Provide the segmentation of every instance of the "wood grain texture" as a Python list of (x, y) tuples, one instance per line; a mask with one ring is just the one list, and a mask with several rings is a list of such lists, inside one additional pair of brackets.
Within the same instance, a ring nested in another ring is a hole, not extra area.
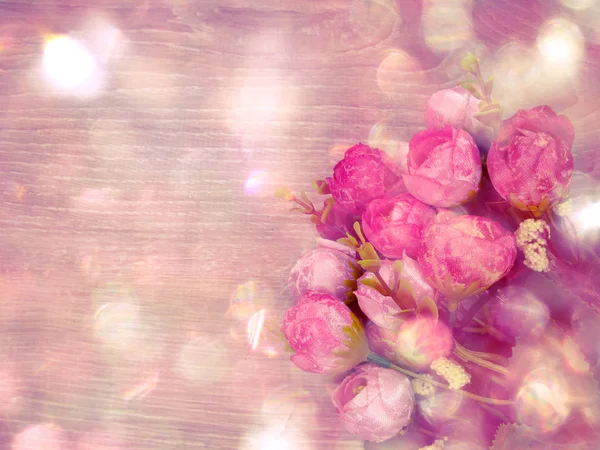
[[(100, 428), (120, 437), (129, 449), (255, 449), (247, 442), (286, 415), (300, 449), (362, 449), (364, 444), (346, 433), (337, 422), (321, 377), (301, 373), (282, 357), (271, 359), (250, 350), (238, 336), (246, 329), (226, 314), (237, 286), (256, 281), (253, 308), (264, 308), (277, 318), (290, 302), (284, 289), (290, 265), (313, 242), (314, 230), (269, 194), (275, 185), (284, 182), (295, 190), (309, 190), (311, 181), (326, 176), (338, 155), (330, 149), (374, 138), (372, 131), (385, 129), (383, 145), (406, 139), (423, 127), (423, 108), (430, 93), (455, 84), (461, 75), (456, 62), (470, 44), (452, 51), (434, 51), (454, 38), (437, 23), (438, 40), (427, 39), (422, 20), (431, 11), (418, 0), (268, 0), (96, 0), (0, 1), (0, 326), (5, 368), (20, 381), (21, 398), (7, 410), (2, 428), (5, 449), (13, 434), (33, 423), (55, 422), (73, 442), (84, 432)], [(101, 19), (119, 31), (119, 45), (102, 64), (105, 85), (92, 97), (60, 95), (43, 79), (41, 68), (44, 35), (64, 33), (94, 43), (93, 22)], [(478, 0), (448, 3), (466, 4), (473, 43), (491, 59), (509, 41), (533, 46), (541, 24), (558, 15), (584, 20), (553, 1)], [(530, 97), (560, 108), (576, 125), (576, 165), (598, 176), (600, 50), (591, 24), (584, 22), (585, 58), (572, 86)], [(125, 336), (124, 352), (108, 348), (98, 338), (97, 308), (112, 301), (109, 285), (136, 305), (136, 319), (127, 316), (141, 331)], [(190, 382), (176, 369), (183, 347), (191, 342), (204, 342), (189, 358), (194, 373), (211, 372)], [(123, 393), (157, 373), (156, 387), (144, 397), (126, 401)], [(263, 170), (267, 181), (254, 196), (243, 190), (251, 172)], [(275, 392), (282, 397), (277, 404), (298, 405), (290, 411), (265, 408), (265, 399)]]

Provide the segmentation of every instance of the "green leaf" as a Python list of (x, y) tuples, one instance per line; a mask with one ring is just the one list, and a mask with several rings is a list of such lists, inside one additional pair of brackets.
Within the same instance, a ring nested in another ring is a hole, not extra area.
[(326, 220), (332, 209), (333, 205), (336, 201), (332, 198), (329, 199), (325, 201), (326, 205), (323, 210), (321, 214), (321, 223), (325, 223)]
[(397, 299), (403, 303), (400, 305), (403, 309), (414, 308), (417, 306), (414, 297), (415, 299), (414, 291), (409, 281), (404, 278), (400, 278), (396, 294)]
[(375, 272), (379, 270), (381, 266), (381, 261), (379, 260), (368, 260), (364, 259), (359, 261), (358, 260), (358, 264), (364, 269), (370, 272)]
[(380, 282), (375, 278), (364, 278), (359, 282), (363, 285), (370, 287), (379, 291), (382, 291), (383, 289)]
[(474, 117), (484, 124), (489, 126), (493, 126), (499, 122), (500, 118), (500, 111), (499, 106), (495, 108), (491, 109), (474, 114)]
[(490, 77), (485, 83), (485, 87), (488, 94), (489, 95), (491, 95), (493, 88), (493, 77)]
[[(402, 260), (397, 260), (393, 262), (392, 267), (393, 271), (395, 275), (395, 279), (399, 281), (400, 280), (401, 280), (404, 269), (404, 264)], [(397, 289), (397, 285), (392, 288)]]
[(357, 281), (353, 279), (348, 279), (344, 280), (344, 285), (348, 288), (353, 289), (351, 290), (356, 290), (357, 286)]
[(439, 311), (437, 305), (434, 300), (430, 297), (422, 297), (419, 301), (417, 310), (419, 314), (428, 313), (432, 315), (436, 319), (436, 323), (439, 318)]
[(358, 252), (362, 259), (367, 260), (373, 260), (380, 261), (380, 259), (377, 253), (372, 244), (368, 243), (363, 244), (359, 249)]
[(479, 112), (482, 113), (496, 110), (500, 111), (500, 105), (496, 104), (497, 103), (488, 104), (487, 102), (483, 101), (479, 104)]
[(330, 191), (329, 186), (326, 180), (320, 179), (322, 180), (316, 180), (313, 182), (313, 186), (317, 192), (317, 193), (322, 195), (326, 195), (330, 194)]
[(280, 186), (276, 188), (275, 192), (275, 196), (281, 199), (286, 201), (290, 201), (294, 199), (294, 196), (290, 190), (285, 186)]
[(306, 203), (310, 205), (312, 205), (312, 203), (308, 197), (306, 193), (307, 192), (302, 191), (300, 194), (301, 199)]
[(463, 69), (467, 72), (474, 74), (476, 74), (478, 70), (479, 66), (479, 59), (471, 52), (469, 52), (461, 61), (461, 65)]
[(476, 84), (472, 82), (464, 82), (460, 83), (461, 88), (462, 87), (472, 94), (475, 97), (479, 99), (483, 100), (485, 96), (483, 94), (481, 91), (480, 87)]
[(362, 232), (362, 230), (359, 222), (357, 220), (353, 225), (353, 227), (357, 235), (363, 244), (364, 244), (367, 242)]

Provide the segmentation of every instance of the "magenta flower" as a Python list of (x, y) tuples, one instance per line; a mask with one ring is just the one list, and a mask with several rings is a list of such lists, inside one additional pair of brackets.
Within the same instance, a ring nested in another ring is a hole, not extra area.
[(344, 303), (328, 294), (307, 292), (296, 305), (287, 310), (284, 316), (282, 330), (295, 353), (290, 360), (298, 367), (303, 370), (316, 373), (338, 373), (346, 371), (365, 360), (369, 350), (367, 345), (363, 327), (356, 317)]
[(429, 98), (425, 114), (425, 121), (427, 128), (434, 129), (441, 129), (448, 125), (462, 129), (469, 133), (479, 145), (488, 150), (493, 136), (493, 128), (480, 121), (476, 116), (479, 111), (480, 100), (475, 97), (465, 89), (461, 87), (456, 87), (452, 89), (445, 89), (437, 91)]
[[(361, 283), (361, 280), (367, 278), (371, 279), (376, 278), (372, 273), (366, 272), (359, 280), (358, 287), (355, 292), (360, 308), (370, 320), (382, 327), (396, 327), (403, 319), (400, 306), (390, 297), (382, 294), (374, 288)], [(436, 295), (435, 291), (426, 281), (416, 261), (405, 255), (402, 259), (403, 267), (401, 278), (412, 291), (416, 303), (419, 304), (420, 300), (426, 297), (434, 299)], [(393, 262), (388, 260), (383, 260), (380, 269), (380, 275), (389, 286), (393, 286), (398, 285), (399, 280), (396, 272), (393, 267)]]
[(574, 139), (574, 127), (566, 116), (558, 115), (548, 106), (539, 106), (529, 110), (520, 110), (511, 118), (502, 122), (497, 140), (491, 146), (487, 161), (490, 178), (497, 192), (518, 209), (542, 212), (566, 196), (573, 172), (573, 158), (571, 152)]
[(407, 164), (408, 174), (404, 174), (403, 178), (407, 189), (412, 195), (423, 202), (436, 207), (452, 207), (470, 200), (478, 190), (482, 171), (479, 151), (473, 139), (467, 132), (450, 126), (446, 127), (440, 130), (426, 130), (418, 133), (410, 140)]
[(419, 251), (418, 259), (421, 269), (427, 278), (448, 300), (450, 310), (454, 309), (458, 301), (463, 298), (486, 289), (506, 275), (513, 266), (516, 255), (516, 245), (514, 236), (494, 221), (483, 217), (466, 215), (457, 216), (447, 213), (437, 215), (435, 221), (426, 228)]
[(400, 259), (405, 253), (412, 258), (416, 257), (423, 229), (434, 218), (436, 213), (434, 209), (418, 200), (411, 195), (407, 193), (390, 198), (385, 197), (371, 201), (362, 216), (362, 226), (365, 235), (377, 250), (387, 258)]
[(357, 144), (346, 151), (344, 158), (335, 165), (332, 178), (327, 179), (332, 196), (341, 207), (352, 213), (361, 214), (371, 200), (384, 196), (387, 190), (399, 181), (398, 176), (385, 165), (383, 154), (377, 149), (373, 149), (363, 144)]
[(351, 264), (357, 267), (355, 253), (348, 247), (333, 241), (318, 238), (318, 246), (305, 254), (299, 259), (291, 271), (288, 283), (294, 298), (299, 298), (309, 291), (317, 291), (329, 294), (342, 301), (346, 299), (346, 294), (352, 288), (346, 285), (345, 281), (356, 279), (357, 274)]
[(419, 371), (427, 369), (433, 361), (439, 358), (448, 356), (453, 348), (453, 338), (450, 329), (442, 322), (426, 316), (409, 317), (394, 328), (384, 328), (377, 325), (373, 322), (369, 322), (365, 327), (370, 349), (374, 352), (401, 366)]
[(403, 374), (390, 369), (382, 368), (370, 363), (366, 363), (359, 366), (336, 387), (332, 394), (332, 401), (337, 410), (340, 419), (348, 431), (362, 439), (375, 442), (381, 442), (393, 437), (409, 424), (415, 409), (415, 400), (410, 379)]

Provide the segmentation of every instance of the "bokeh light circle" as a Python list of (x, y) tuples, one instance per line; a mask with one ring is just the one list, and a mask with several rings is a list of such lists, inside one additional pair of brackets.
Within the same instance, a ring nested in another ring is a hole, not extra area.
[(91, 80), (96, 69), (96, 62), (92, 54), (85, 49), (78, 41), (66, 36), (59, 36), (48, 39), (45, 46), (43, 61), (44, 74), (51, 82), (59, 88), (68, 90), (81, 88), (85, 84)]
[(543, 432), (549, 432), (556, 429), (564, 423), (570, 413), (569, 394), (567, 385), (560, 373), (550, 369), (540, 368), (532, 371), (525, 377), (515, 399), (515, 408), (519, 422), (533, 429)]

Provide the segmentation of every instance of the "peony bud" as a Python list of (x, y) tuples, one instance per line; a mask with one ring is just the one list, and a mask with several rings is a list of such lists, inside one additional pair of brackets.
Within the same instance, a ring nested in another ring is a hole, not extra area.
[(407, 165), (408, 174), (404, 174), (403, 178), (407, 189), (412, 195), (423, 202), (436, 207), (452, 207), (468, 201), (478, 192), (482, 171), (480, 155), (474, 140), (467, 132), (450, 126), (446, 127), (440, 130), (426, 130), (416, 134), (410, 141)]
[(318, 239), (318, 246), (305, 254), (299, 259), (291, 271), (288, 283), (292, 292), (293, 297), (297, 299), (301, 297), (308, 291), (317, 291), (329, 294), (342, 301), (346, 299), (346, 294), (352, 288), (346, 284), (346, 280), (353, 280), (357, 275), (351, 264), (357, 266), (353, 251), (344, 245), (323, 239)]
[(567, 194), (574, 167), (571, 151), (574, 139), (573, 125), (566, 116), (558, 116), (549, 106), (539, 106), (529, 110), (520, 110), (511, 118), (502, 122), (497, 140), (491, 146), (487, 161), (489, 174), (492, 182), (499, 194), (517, 208), (539, 214), (552, 205), (560, 202)]
[(456, 88), (441, 90), (436, 92), (429, 98), (425, 114), (425, 121), (427, 128), (434, 129), (440, 129), (448, 125), (453, 127), (462, 129), (469, 133), (477, 143), (481, 147), (486, 150), (489, 149), (493, 136), (493, 128), (485, 124), (478, 119), (477, 115), (480, 111), (479, 107), (482, 101), (474, 96), (462, 87), (454, 87)]
[(395, 185), (399, 180), (398, 176), (384, 164), (384, 155), (378, 150), (363, 144), (357, 144), (346, 151), (344, 158), (335, 165), (332, 178), (327, 179), (332, 196), (341, 207), (352, 213), (361, 214), (371, 200), (383, 197), (388, 189)]
[(315, 373), (338, 373), (346, 371), (365, 360), (366, 356), (369, 352), (363, 328), (359, 321), (346, 305), (330, 295), (313, 292), (307, 292), (298, 303), (286, 312), (283, 321), (282, 330), (295, 353), (290, 360), (302, 370)]
[(332, 401), (337, 410), (339, 418), (349, 432), (356, 435), (362, 439), (375, 442), (381, 442), (393, 437), (409, 424), (415, 409), (415, 399), (410, 380), (403, 374), (390, 369), (382, 368), (374, 364), (368, 363), (358, 366), (354, 372), (344, 379), (340, 385), (332, 392)]
[(434, 209), (418, 200), (408, 193), (389, 198), (376, 199), (370, 202), (362, 217), (362, 226), (366, 237), (380, 253), (389, 258), (400, 259), (405, 253), (412, 258), (416, 258), (423, 228), (432, 221), (436, 213)]
[(454, 310), (459, 300), (486, 289), (506, 275), (513, 266), (516, 255), (515, 237), (496, 222), (486, 218), (468, 215), (456, 216), (449, 214), (438, 214), (436, 221), (426, 228), (419, 252), (418, 261), (425, 276), (448, 300), (449, 309)]
[[(382, 327), (393, 327), (399, 324), (403, 319), (400, 306), (390, 297), (385, 295), (373, 287), (361, 282), (367, 279), (375, 281), (375, 275), (371, 273), (366, 273), (358, 280), (358, 288), (355, 292), (360, 308), (370, 320)], [(404, 255), (402, 262), (402, 272), (398, 272), (398, 265), (394, 266), (394, 262), (387, 260), (382, 261), (379, 273), (389, 287), (400, 285), (407, 289), (406, 295), (410, 295), (418, 306), (424, 298), (434, 299), (436, 295), (435, 291), (426, 281), (416, 261)]]

